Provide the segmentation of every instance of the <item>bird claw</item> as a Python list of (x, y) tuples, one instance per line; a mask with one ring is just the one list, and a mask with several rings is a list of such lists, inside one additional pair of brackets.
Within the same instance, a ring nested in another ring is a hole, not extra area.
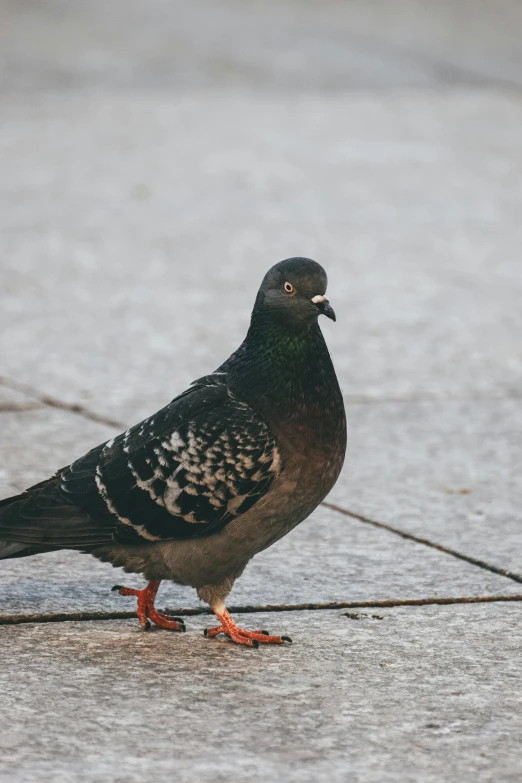
[(156, 610), (154, 603), (155, 597), (159, 586), (159, 582), (150, 582), (147, 587), (141, 590), (115, 585), (111, 591), (118, 591), (121, 596), (137, 596), (137, 615), (141, 626), (144, 631), (149, 631), (152, 623), (164, 629), (174, 631), (185, 632), (186, 628), (182, 618), (176, 618)]
[(233, 632), (230, 630), (226, 630), (221, 626), (216, 626), (216, 627), (204, 629), (204, 635), (209, 638), (213, 638), (219, 634), (222, 634), (226, 636), (228, 640), (241, 645), (255, 648), (259, 648), (259, 641), (255, 638), (251, 638), (238, 632)]
[(283, 644), (287, 642), (291, 643), (293, 641), (287, 636), (278, 636), (270, 635), (266, 630), (260, 630), (248, 631), (240, 628), (230, 619), (222, 617), (222, 624), (211, 628), (207, 628), (203, 631), (205, 636), (212, 638), (220, 634), (224, 634), (227, 638), (236, 643), (246, 646), (258, 648), (260, 644)]
[(164, 629), (185, 632), (187, 628), (181, 618), (174, 619), (174, 618), (156, 610), (153, 604), (146, 607), (147, 617), (156, 625)]

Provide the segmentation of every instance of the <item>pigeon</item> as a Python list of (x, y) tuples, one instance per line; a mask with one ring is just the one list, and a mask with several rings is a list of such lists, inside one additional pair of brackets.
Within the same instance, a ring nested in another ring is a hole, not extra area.
[(140, 590), (115, 585), (120, 595), (137, 597), (137, 617), (146, 631), (152, 624), (174, 631), (185, 631), (184, 621), (155, 609), (155, 599), (161, 580), (192, 586), (220, 623), (204, 632), (210, 638), (223, 634), (237, 644), (256, 647), (263, 643), (281, 644), (292, 640), (287, 636), (276, 636), (262, 630), (244, 630), (237, 625), (224, 605), (232, 586), (252, 557), (283, 537), (311, 514), (332, 488), (342, 468), (346, 446), (346, 420), (342, 395), (318, 319), (321, 314), (335, 321), (335, 313), (326, 295), (327, 277), (320, 263), (298, 256), (276, 263), (265, 275), (256, 298), (247, 335), (240, 347), (215, 371), (199, 379), (164, 408), (111, 440), (99, 445), (45, 481), (0, 502), (0, 560), (62, 549), (76, 550), (145, 577), (148, 586)]

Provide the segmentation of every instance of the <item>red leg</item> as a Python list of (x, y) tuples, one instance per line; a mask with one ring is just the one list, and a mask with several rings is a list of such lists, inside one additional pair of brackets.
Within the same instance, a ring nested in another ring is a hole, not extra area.
[(160, 627), (170, 630), (181, 631), (186, 631), (183, 619), (179, 617), (175, 618), (157, 611), (154, 604), (160, 581), (151, 581), (144, 589), (140, 590), (124, 587), (117, 585), (112, 588), (113, 591), (118, 591), (121, 596), (137, 596), (137, 614), (141, 625), (144, 630), (149, 630), (152, 622)]
[(214, 637), (221, 633), (229, 637), (231, 641), (240, 644), (251, 647), (258, 647), (260, 643), (284, 644), (285, 641), (289, 642), (293, 641), (287, 636), (275, 636), (269, 635), (267, 631), (258, 630), (252, 631), (247, 631), (238, 627), (224, 606), (214, 607), (213, 608), (216, 615), (220, 621), (220, 625), (209, 629), (205, 629), (204, 634), (208, 637)]

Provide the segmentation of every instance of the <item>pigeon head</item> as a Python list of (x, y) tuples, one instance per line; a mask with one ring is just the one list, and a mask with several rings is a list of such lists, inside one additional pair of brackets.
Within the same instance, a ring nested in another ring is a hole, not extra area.
[(326, 273), (320, 264), (308, 258), (296, 257), (279, 262), (270, 269), (265, 276), (258, 293), (252, 317), (269, 318), (272, 323), (276, 322), (289, 328), (309, 327), (322, 314), (335, 321), (336, 317), (326, 295), (327, 279)]

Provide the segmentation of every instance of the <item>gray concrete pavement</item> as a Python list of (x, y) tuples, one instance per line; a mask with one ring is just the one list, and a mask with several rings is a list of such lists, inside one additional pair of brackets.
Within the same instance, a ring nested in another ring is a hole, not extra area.
[(219, 94), (41, 95), (27, 99), (5, 97), (2, 109), (2, 260), (5, 294), (0, 323), (6, 344), (1, 373), (129, 424), (161, 406), (190, 382), (222, 361), (242, 340), (259, 280), (270, 263), (290, 255), (309, 254), (329, 268), (331, 296), (339, 315), (338, 324), (324, 326), (348, 397), (494, 396), (518, 393), (522, 368), (520, 349), (522, 283), (519, 268), (522, 147), (520, 143), (522, 104), (514, 95), (460, 90), (440, 94), (334, 95), (274, 97)]
[[(483, 562), (483, 567), (326, 508), (251, 563), (229, 599), (238, 607), (303, 603), (517, 596), (522, 584), (493, 570), (522, 573), (520, 518), (521, 501), (522, 273), (520, 264), (522, 192), (520, 4), (512, 0), (344, 2), (198, 0), (194, 3), (0, 0), (0, 498), (20, 491), (156, 409), (224, 359), (243, 338), (259, 279), (270, 264), (288, 255), (309, 254), (327, 266), (338, 323), (323, 325), (345, 393), (349, 425), (347, 465), (328, 502)], [(202, 638), (209, 617), (187, 618), (188, 634), (141, 633), (135, 620), (0, 625), (0, 781), (23, 783), (224, 779), (432, 783), (517, 783), (521, 776), (520, 601), (493, 603), (327, 611), (238, 614), (243, 625), (287, 632), (294, 646), (250, 651)], [(109, 593), (112, 583), (141, 581), (74, 552), (0, 563), (0, 615), (130, 610), (134, 602)], [(199, 606), (193, 591), (165, 585), (159, 603), (170, 608)]]
[[(495, 781), (515, 783), (520, 779), (521, 699), (519, 684), (521, 635), (519, 607), (499, 604), (494, 606), (440, 607), (386, 610), (354, 620), (338, 612), (291, 612), (262, 615), (261, 626), (290, 633), (294, 639), (292, 647), (250, 650), (202, 637), (209, 618), (188, 618), (188, 633), (140, 632), (132, 622), (68, 623), (0, 629), (2, 707), (11, 717), (0, 734), (2, 781), (113, 781), (178, 780), (188, 783), (205, 778), (216, 780), (338, 781), (403, 782), (462, 780)], [(245, 628), (259, 625), (260, 615), (241, 615)]]
[(518, 86), (522, 85), (522, 54), (520, 48), (521, 5), (515, 0), (438, 0), (436, 4), (426, 0), (372, 0), (363, 4), (354, 0), (323, 0), (319, 3), (296, 0), (271, 0), (261, 3), (244, 3), (239, 0), (194, 0), (188, 5), (180, 0), (147, 0), (113, 0), (109, 5), (101, 0), (48, 0), (35, 5), (25, 0), (3, 0), (1, 42), (3, 71), (0, 87), (7, 91), (103, 89), (195, 89), (226, 84), (232, 89), (267, 90), (278, 92), (419, 86), (429, 88), (455, 83)]
[(518, 399), (493, 399), (478, 401), (462, 400), (439, 402), (426, 401), (349, 406), (348, 413), (352, 420), (351, 446), (342, 477), (332, 492), (329, 500), (343, 507), (452, 548), (522, 575), (521, 519), (522, 499), (522, 401)]

